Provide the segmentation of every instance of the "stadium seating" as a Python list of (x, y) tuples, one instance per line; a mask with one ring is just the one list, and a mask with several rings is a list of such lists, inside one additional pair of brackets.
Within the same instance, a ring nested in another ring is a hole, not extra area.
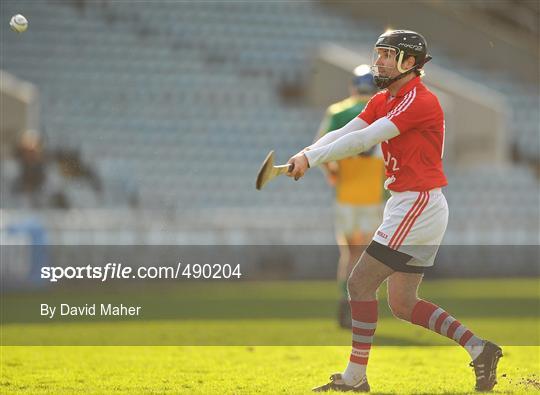
[[(243, 208), (250, 211), (245, 220), (256, 221), (263, 206), (270, 219), (274, 215), (293, 224), (309, 216), (330, 216), (332, 193), (318, 172), (292, 187), (289, 180), (276, 180), (263, 194), (254, 190), (254, 173), (270, 147), (275, 149), (280, 162), (311, 141), (321, 119), (321, 111), (295, 102), (287, 103), (279, 93), (283, 83), (303, 87), (309, 73), (310, 57), (323, 40), (351, 46), (370, 43), (379, 35), (378, 27), (364, 21), (358, 25), (322, 8), (316, 2), (162, 3), (157, 7), (148, 2), (138, 3), (113, 1), (81, 2), (83, 8), (60, 2), (25, 2), (23, 11), (15, 2), (1, 2), (2, 16), (23, 12), (31, 22), (28, 33), (3, 39), (2, 68), (34, 83), (41, 89), (41, 119), (50, 149), (67, 146), (79, 148), (87, 160), (94, 164), (105, 185), (104, 196), (95, 201), (76, 185), (68, 186), (67, 194), (82, 208), (96, 206), (103, 208), (136, 204), (143, 209), (202, 210)], [(500, 235), (506, 242), (530, 242), (532, 230), (538, 232), (538, 180), (523, 165), (513, 165), (503, 169), (449, 169), (452, 188), (448, 188), (448, 200), (453, 211), (449, 231), (449, 241), (459, 243), (467, 235), (485, 226), (492, 240)], [(506, 94), (512, 106), (512, 117), (509, 127), (510, 137), (522, 157), (537, 161), (540, 156), (538, 144), (538, 94), (517, 85), (507, 76), (495, 79), (455, 63), (458, 71)], [(444, 56), (444, 49), (438, 49), (441, 61), (454, 61)]]

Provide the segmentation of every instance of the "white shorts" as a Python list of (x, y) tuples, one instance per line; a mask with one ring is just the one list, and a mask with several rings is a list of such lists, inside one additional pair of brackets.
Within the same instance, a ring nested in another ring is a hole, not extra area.
[(406, 265), (427, 267), (432, 266), (439, 247), (442, 241), (448, 222), (448, 204), (440, 188), (432, 190), (423, 192), (408, 191), (404, 192), (391, 192), (392, 195), (385, 206), (382, 223), (378, 228), (372, 240), (398, 251), (414, 257)]
[(357, 232), (373, 234), (381, 222), (382, 216), (382, 204), (370, 205), (353, 205), (340, 203), (336, 203), (335, 210), (335, 229), (337, 234), (341, 235), (350, 236)]

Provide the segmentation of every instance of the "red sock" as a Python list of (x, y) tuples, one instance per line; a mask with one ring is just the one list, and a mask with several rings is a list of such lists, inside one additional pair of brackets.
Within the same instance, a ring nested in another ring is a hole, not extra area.
[(474, 334), (458, 321), (441, 308), (438, 306), (423, 300), (419, 300), (413, 309), (411, 317), (411, 323), (422, 326), (435, 332), (454, 340), (462, 346), (467, 346), (477, 344), (481, 344), (481, 339), (477, 338)]
[(355, 301), (351, 300), (350, 302), (352, 319), (352, 334), (353, 332), (352, 349), (350, 360), (351, 362), (362, 365), (367, 365), (371, 346), (377, 323), (378, 309), (378, 305), (377, 300), (371, 301)]

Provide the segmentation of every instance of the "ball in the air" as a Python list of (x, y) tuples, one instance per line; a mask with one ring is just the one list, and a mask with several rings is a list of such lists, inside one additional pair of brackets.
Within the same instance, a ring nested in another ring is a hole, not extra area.
[(10, 21), (10, 27), (12, 31), (19, 33), (21, 33), (27, 30), (28, 26), (28, 22), (26, 18), (22, 15), (21, 14), (17, 14), (12, 17)]

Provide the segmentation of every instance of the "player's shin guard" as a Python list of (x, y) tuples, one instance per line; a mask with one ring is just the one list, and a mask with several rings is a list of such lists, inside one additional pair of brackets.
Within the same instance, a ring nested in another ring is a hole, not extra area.
[(411, 323), (424, 327), (451, 339), (458, 343), (466, 349), (474, 360), (482, 351), (484, 342), (448, 313), (438, 306), (423, 300), (419, 300), (413, 309), (411, 317)]
[(366, 368), (373, 339), (377, 323), (378, 309), (378, 304), (376, 300), (372, 301), (358, 301), (350, 300), (352, 320), (352, 349), (348, 365), (343, 375), (343, 379), (347, 385), (354, 385), (360, 381), (366, 374)]

